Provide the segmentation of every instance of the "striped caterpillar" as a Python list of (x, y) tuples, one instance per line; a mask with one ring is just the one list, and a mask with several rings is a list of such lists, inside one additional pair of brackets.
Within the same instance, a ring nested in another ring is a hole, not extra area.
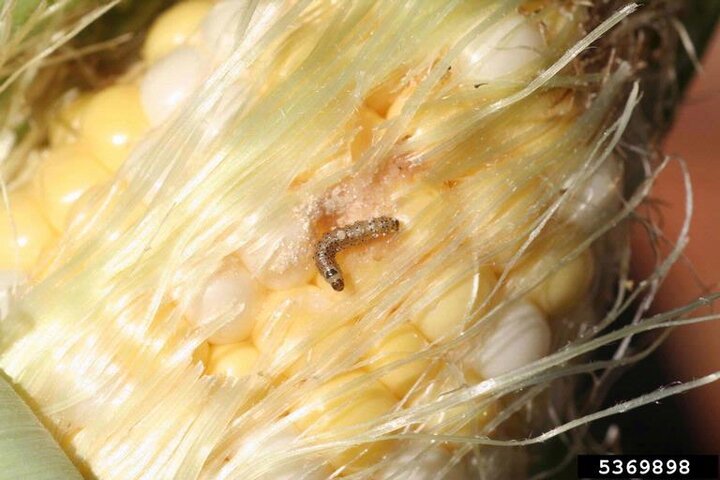
[(358, 221), (346, 226), (336, 228), (324, 234), (317, 244), (314, 257), (316, 265), (323, 277), (332, 287), (336, 291), (342, 291), (345, 285), (342, 273), (336, 259), (336, 254), (343, 249), (399, 231), (399, 220), (385, 215), (368, 220)]

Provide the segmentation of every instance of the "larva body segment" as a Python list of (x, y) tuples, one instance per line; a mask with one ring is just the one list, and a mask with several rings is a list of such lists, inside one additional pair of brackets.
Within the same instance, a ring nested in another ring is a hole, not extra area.
[(314, 257), (316, 265), (323, 277), (332, 287), (336, 291), (342, 291), (344, 287), (344, 280), (342, 272), (336, 260), (336, 254), (343, 249), (363, 243), (369, 240), (378, 238), (399, 231), (399, 220), (385, 215), (368, 220), (358, 221), (346, 226), (336, 228), (324, 234), (317, 244)]

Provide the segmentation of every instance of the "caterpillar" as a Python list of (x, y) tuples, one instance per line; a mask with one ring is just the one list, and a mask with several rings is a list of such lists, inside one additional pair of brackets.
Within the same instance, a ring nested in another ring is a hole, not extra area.
[(336, 260), (336, 254), (345, 248), (363, 243), (369, 240), (378, 238), (398, 231), (400, 224), (399, 220), (385, 215), (368, 220), (358, 221), (346, 226), (336, 228), (324, 234), (317, 243), (314, 256), (315, 264), (325, 280), (330, 284), (335, 291), (342, 291), (345, 285), (342, 272)]

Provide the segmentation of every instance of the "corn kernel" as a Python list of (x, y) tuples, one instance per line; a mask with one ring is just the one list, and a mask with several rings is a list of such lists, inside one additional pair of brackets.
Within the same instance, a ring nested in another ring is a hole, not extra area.
[[(338, 429), (348, 429), (348, 437), (362, 432), (352, 430), (353, 426), (362, 424), (388, 413), (395, 407), (397, 400), (380, 382), (374, 381), (362, 384), (360, 387), (348, 390), (347, 384), (363, 375), (367, 372), (355, 371), (338, 376), (318, 388), (306, 399), (305, 404), (317, 404), (307, 415), (297, 420), (296, 424), (301, 430), (310, 429), (314, 433)], [(329, 462), (338, 467), (347, 465), (349, 471), (376, 463), (391, 447), (391, 442), (380, 442), (350, 448), (332, 456)]]
[(146, 60), (151, 63), (156, 61), (187, 41), (192, 34), (196, 31), (210, 9), (214, 3), (209, 1), (192, 0), (179, 3), (166, 11), (154, 22), (149, 31), (148, 36), (143, 47), (143, 55)]
[(62, 106), (50, 123), (48, 132), (50, 145), (54, 147), (64, 144), (73, 142), (77, 140), (80, 134), (84, 113), (90, 101), (91, 95), (83, 94)]
[(33, 266), (44, 249), (54, 242), (56, 234), (43, 215), (39, 205), (29, 189), (23, 188), (10, 194), (10, 207), (9, 212), (5, 209), (0, 216), (0, 269), (13, 270), (18, 269), (25, 272)]
[(251, 342), (236, 343), (221, 345), (212, 345), (210, 349), (207, 367), (207, 373), (215, 375), (220, 374), (239, 378), (252, 373), (254, 369), (259, 356), (259, 352)]
[(194, 351), (192, 355), (192, 360), (194, 363), (201, 362), (205, 365), (207, 365), (209, 360), (210, 350), (210, 345), (206, 342), (202, 342)]
[(192, 303), (187, 310), (186, 314), (189, 321), (196, 326), (201, 326), (217, 320), (222, 317), (231, 318), (228, 322), (209, 337), (208, 342), (216, 344), (235, 343), (249, 338), (253, 329), (255, 318), (259, 311), (264, 293), (262, 289), (239, 262), (230, 262), (210, 278), (201, 297)]
[(550, 316), (558, 316), (566, 313), (579, 303), (586, 296), (592, 282), (594, 274), (594, 264), (591, 252), (588, 249), (553, 273), (529, 293), (528, 297)]
[(576, 193), (565, 203), (559, 208), (557, 216), (587, 231), (591, 231), (603, 223), (611, 215), (619, 210), (622, 197), (621, 185), (622, 173), (619, 161), (614, 157), (610, 157), (581, 185)]
[(272, 259), (269, 264), (264, 264), (262, 260), (251, 252), (247, 251), (241, 251), (241, 257), (248, 269), (259, 282), (267, 288), (274, 290), (285, 290), (300, 287), (309, 283), (317, 271), (309, 260), (301, 259), (288, 265), (283, 265), (282, 267), (272, 264)]
[(148, 128), (148, 121), (142, 108), (138, 88), (130, 85), (119, 85), (110, 87), (98, 93), (90, 100), (82, 120), (82, 136), (91, 149), (93, 154), (108, 168), (114, 172), (119, 168), (128, 155), (132, 147)]
[[(330, 294), (319, 287), (312, 285), (281, 291), (272, 292), (266, 297), (252, 334), (253, 341), (261, 352), (273, 353), (276, 358), (281, 358), (311, 336), (319, 335), (318, 327), (323, 325), (322, 319), (331, 306)], [(315, 359), (324, 347), (317, 344), (310, 347), (310, 352), (305, 356), (292, 361), (290, 367), (290, 373), (294, 372), (306, 365), (308, 361), (308, 356)], [(323, 345), (333, 340), (328, 338)]]
[(399, 191), (395, 194), (393, 200), (398, 205), (394, 216), (400, 221), (400, 229), (399, 238), (407, 249), (419, 249), (432, 242), (435, 237), (445, 231), (447, 223), (451, 218), (447, 204), (442, 191), (434, 186), (425, 183), (414, 185), (412, 189)]
[(505, 308), (489, 336), (484, 339), (482, 348), (475, 349), (467, 360), (468, 367), (483, 378), (493, 378), (504, 374), (540, 359), (549, 353), (551, 344), (551, 332), (544, 314), (538, 307), (528, 301), (521, 301)]
[[(378, 369), (424, 350), (427, 346), (427, 341), (412, 325), (403, 325), (386, 336), (371, 352), (371, 358), (372, 362), (369, 367), (372, 371)], [(429, 360), (421, 359), (406, 364), (394, 369), (379, 379), (385, 386), (398, 397), (401, 398), (406, 394), (429, 365)]]
[[(496, 281), (495, 275), (490, 267), (482, 266), (477, 271), (471, 270), (462, 273), (461, 278), (454, 283), (450, 288), (438, 297), (437, 301), (418, 316), (414, 321), (415, 325), (425, 336), (429, 341), (434, 342), (442, 338), (459, 334), (464, 329), (467, 315), (486, 300)], [(438, 281), (445, 282), (461, 272), (461, 266), (455, 265), (442, 273)]]
[(64, 229), (69, 212), (72, 207), (85, 192), (96, 185), (105, 181), (110, 177), (110, 173), (100, 165), (85, 146), (76, 143), (51, 149), (47, 154), (42, 163), (37, 174), (38, 196), (43, 205), (43, 210), (53, 227), (60, 232)]
[[(309, 367), (319, 366), (320, 362), (329, 356), (328, 355), (335, 351), (343, 338), (347, 338), (351, 326), (342, 326), (323, 336), (322, 333), (318, 333), (317, 340), (312, 344), (307, 346), (307, 348), (289, 368), (286, 372), (289, 375), (293, 375)], [(289, 344), (296, 345), (303, 340), (307, 338), (309, 332), (318, 326), (318, 317), (300, 316), (291, 326), (290, 340)]]
[(209, 70), (209, 60), (200, 50), (190, 47), (180, 47), (171, 52), (156, 63), (147, 71), (140, 85), (141, 100), (144, 110), (152, 125), (157, 126), (166, 120), (193, 92), (200, 85), (207, 75)]
[(338, 255), (338, 262), (343, 270), (345, 285), (345, 289), (341, 292), (334, 291), (331, 286), (320, 273), (316, 273), (315, 282), (323, 291), (331, 294), (334, 298), (343, 299), (350, 295), (360, 292), (364, 292), (376, 286), (380, 278), (387, 269), (387, 262), (382, 259), (385, 252), (381, 249), (374, 249), (375, 245), (363, 250), (358, 250), (342, 252)]
[(281, 2), (259, 2), (252, 12), (251, 20), (246, 30), (239, 36), (239, 27), (245, 16), (249, 15), (248, 8), (250, 4), (244, 1), (226, 0), (216, 3), (208, 13), (199, 29), (200, 37), (205, 48), (214, 54), (216, 61), (221, 62), (237, 48), (243, 49), (255, 44), (269, 28), (281, 8)]
[[(458, 405), (439, 409), (437, 413), (430, 415), (425, 422), (426, 431), (435, 433), (465, 436), (473, 436), (478, 434), (489, 420), (493, 418), (497, 408), (494, 404), (486, 405), (482, 408), (478, 408), (478, 404), (471, 401), (467, 401)], [(430, 405), (435, 402), (443, 400), (445, 396), (468, 386), (469, 376), (462, 380), (454, 375), (441, 380), (434, 381), (428, 388), (413, 394), (409, 404), (414, 407)]]
[(356, 160), (371, 146), (373, 138), (373, 129), (382, 122), (383, 118), (373, 110), (368, 108), (361, 108), (357, 116), (355, 128), (358, 128), (358, 132), (351, 143), (351, 156)]
[(386, 117), (389, 119), (397, 116), (401, 114), (403, 108), (412, 94), (416, 90), (416, 85), (413, 84), (403, 89), (397, 96), (387, 110)]
[(508, 15), (500, 22), (487, 31), (480, 35), (467, 46), (460, 55), (453, 71), (458, 72), (470, 82), (478, 83), (491, 82), (525, 67), (540, 58), (539, 50), (543, 47), (543, 39), (538, 28), (530, 23), (523, 15), (514, 13)]
[(381, 84), (377, 86), (370, 93), (365, 100), (365, 104), (384, 118), (390, 118), (387, 113), (389, 109), (396, 100), (402, 90), (403, 79), (407, 73), (406, 71), (397, 70), (392, 74)]

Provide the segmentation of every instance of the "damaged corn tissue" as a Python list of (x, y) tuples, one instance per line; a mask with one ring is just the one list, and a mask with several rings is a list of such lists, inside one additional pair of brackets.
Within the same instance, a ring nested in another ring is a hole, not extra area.
[[(601, 367), (582, 363), (588, 352), (653, 326), (638, 321), (628, 330), (607, 330), (629, 301), (611, 299), (627, 265), (624, 220), (647, 192), (656, 164), (636, 152), (650, 150), (641, 142), (624, 151), (619, 146), (642, 94), (634, 58), (623, 58), (624, 49), (598, 48), (610, 35), (626, 36), (639, 7), (630, 1), (490, 0), (221, 0), (191, 0), (165, 5), (136, 37), (133, 58), (124, 69), (83, 88), (67, 85), (39, 116), (13, 104), (0, 136), (5, 211), (0, 220), (3, 320), (0, 324), (0, 368), (30, 399), (63, 448), (87, 475), (102, 479), (424, 479), (525, 478), (533, 467), (529, 445), (586, 423), (572, 407), (572, 376)], [(63, 68), (62, 43), (121, 6), (75, 1), (69, 7), (86, 9), (23, 65), (3, 90), (37, 84), (42, 69)], [(392, 233), (337, 250), (336, 262), (343, 273), (344, 289), (336, 292), (315, 264), (316, 245), (329, 231), (382, 216), (394, 221)], [(646, 165), (639, 180), (627, 175), (630, 160)], [(3, 3), (4, 20), (13, 7), (33, 2)], [(76, 69), (83, 59), (65, 58)]]

